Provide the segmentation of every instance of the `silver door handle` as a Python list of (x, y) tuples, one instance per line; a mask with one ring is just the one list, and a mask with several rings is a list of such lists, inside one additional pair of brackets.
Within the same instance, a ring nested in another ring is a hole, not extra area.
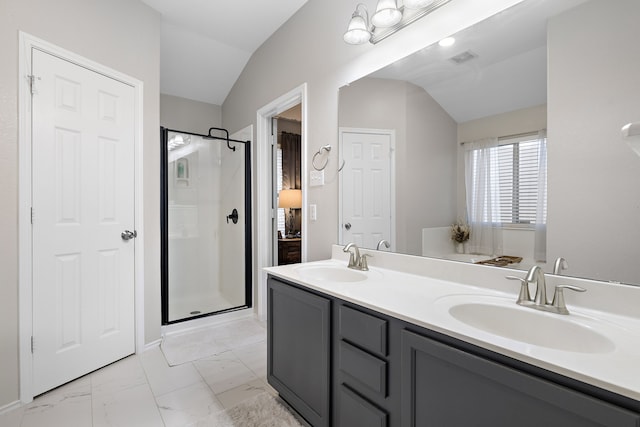
[(121, 235), (122, 240), (127, 241), (129, 240), (137, 237), (137, 231), (133, 231), (126, 230), (122, 232)]
[(350, 230), (351, 228), (351, 224), (349, 223), (345, 223), (344, 226), (346, 230)]

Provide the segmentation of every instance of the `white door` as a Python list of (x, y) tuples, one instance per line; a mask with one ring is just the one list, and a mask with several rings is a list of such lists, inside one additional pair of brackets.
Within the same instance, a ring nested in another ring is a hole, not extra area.
[(134, 240), (124, 240), (120, 233), (134, 230), (134, 91), (133, 87), (33, 48), (32, 74), (36, 76), (33, 93), (32, 190), (33, 218), (33, 392), (37, 395), (135, 352), (134, 293)]
[(392, 249), (395, 249), (395, 238), (393, 199), (393, 151), (394, 131), (390, 130), (356, 129), (340, 128), (340, 148), (344, 165), (340, 177), (340, 185), (341, 197), (340, 202), (341, 240), (343, 244), (353, 242), (363, 248), (376, 248), (377, 243), (383, 239), (390, 242)]

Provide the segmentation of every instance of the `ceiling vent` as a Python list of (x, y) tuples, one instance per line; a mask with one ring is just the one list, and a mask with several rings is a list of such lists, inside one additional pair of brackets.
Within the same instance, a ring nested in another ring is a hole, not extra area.
[(453, 57), (449, 58), (449, 60), (457, 64), (461, 64), (469, 61), (478, 57), (478, 55), (469, 50), (466, 51), (457, 55)]

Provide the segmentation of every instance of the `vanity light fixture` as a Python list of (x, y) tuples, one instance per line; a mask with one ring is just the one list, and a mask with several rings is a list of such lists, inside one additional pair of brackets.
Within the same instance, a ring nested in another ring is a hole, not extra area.
[(365, 43), (369, 41), (372, 35), (369, 29), (368, 16), (368, 12), (366, 6), (360, 2), (356, 7), (348, 26), (347, 30), (344, 34), (343, 38), (346, 43), (356, 45)]
[(433, 0), (404, 0), (403, 3), (406, 8), (413, 9), (419, 9), (424, 8), (430, 5), (435, 1)]
[(347, 30), (342, 37), (346, 43), (355, 45), (369, 43), (375, 44), (422, 17), (434, 11), (453, 0), (402, 0), (402, 5), (398, 7), (398, 0), (378, 0), (375, 12), (369, 22), (369, 16), (368, 11), (365, 5), (361, 3), (358, 4), (349, 22)]
[(402, 12), (398, 9), (396, 0), (378, 0), (375, 14), (371, 17), (371, 22), (375, 27), (386, 28), (395, 25), (401, 21), (402, 17)]

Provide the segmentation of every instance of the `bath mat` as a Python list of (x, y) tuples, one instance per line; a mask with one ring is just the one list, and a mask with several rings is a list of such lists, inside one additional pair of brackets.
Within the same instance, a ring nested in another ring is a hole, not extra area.
[(224, 411), (213, 414), (188, 426), (189, 427), (299, 427), (304, 425), (283, 405), (279, 401), (279, 399), (266, 392), (246, 400), (231, 408)]
[(266, 330), (262, 323), (252, 319), (221, 324), (196, 330), (188, 333), (168, 335), (163, 338), (160, 347), (169, 365), (174, 366), (222, 353), (229, 350), (260, 342), (266, 340)]

